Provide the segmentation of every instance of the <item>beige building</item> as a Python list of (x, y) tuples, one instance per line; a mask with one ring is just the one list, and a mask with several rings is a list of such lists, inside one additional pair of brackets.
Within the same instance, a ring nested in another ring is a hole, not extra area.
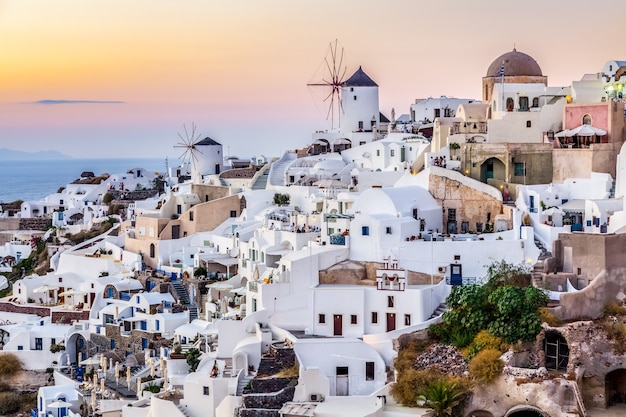
[[(159, 256), (159, 242), (165, 240), (173, 240), (191, 236), (196, 233), (211, 231), (229, 218), (240, 216), (246, 205), (245, 197), (234, 195), (219, 198), (202, 203), (192, 204), (184, 211), (179, 214), (176, 213), (169, 218), (146, 216), (138, 216), (135, 221), (134, 236), (126, 239), (126, 249), (132, 252), (143, 254), (143, 263), (152, 268), (157, 267)], [(126, 221), (122, 228), (130, 228), (131, 224)], [(207, 196), (210, 194), (202, 194)]]
[(458, 233), (497, 231), (509, 230), (512, 226), (512, 221), (509, 208), (504, 206), (501, 193), (498, 189), (467, 178), (457, 172), (435, 167), (431, 167), (429, 176), (428, 191), (443, 209), (443, 232), (451, 234)]
[(626, 267), (626, 261), (623, 251), (626, 246), (626, 234), (601, 234), (579, 233), (570, 233), (566, 234), (559, 234), (559, 239), (553, 243), (553, 260), (550, 264), (551, 273), (555, 270), (559, 273), (569, 274), (576, 278), (570, 281), (579, 288), (585, 287), (604, 270)]

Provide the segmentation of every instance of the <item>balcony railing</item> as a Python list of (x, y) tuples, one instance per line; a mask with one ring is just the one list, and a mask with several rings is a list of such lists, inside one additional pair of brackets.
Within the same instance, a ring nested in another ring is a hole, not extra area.
[(345, 245), (345, 236), (339, 235), (333, 235), (329, 236), (330, 245)]
[(465, 286), (468, 285), (480, 284), (481, 282), (482, 281), (478, 278), (474, 277), (462, 277), (461, 279), (461, 283), (455, 282), (453, 283), (451, 277), (447, 276), (446, 279), (446, 284), (449, 285), (461, 285)]

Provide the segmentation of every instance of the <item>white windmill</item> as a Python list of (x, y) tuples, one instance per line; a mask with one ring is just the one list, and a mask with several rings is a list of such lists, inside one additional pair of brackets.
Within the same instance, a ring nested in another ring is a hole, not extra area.
[(329, 105), (326, 116), (326, 120), (331, 119), (331, 129), (339, 128), (341, 124), (341, 116), (343, 112), (340, 95), (345, 79), (347, 68), (344, 64), (344, 51), (343, 47), (339, 45), (337, 40), (330, 43), (328, 52), (313, 77), (316, 77), (319, 72), (323, 73), (321, 81), (307, 83), (308, 86), (317, 87), (324, 87), (329, 93), (323, 98), (323, 102), (328, 102)]
[(184, 148), (183, 153), (178, 157), (183, 160), (182, 165), (186, 172), (181, 172), (178, 176), (188, 174), (191, 178), (192, 182), (200, 182), (200, 176), (198, 168), (199, 160), (198, 154), (202, 154), (202, 152), (198, 149), (196, 145), (201, 135), (200, 133), (196, 133), (196, 124), (192, 122), (190, 130), (183, 124), (184, 136), (179, 131), (178, 136), (181, 140), (173, 147), (180, 148)]

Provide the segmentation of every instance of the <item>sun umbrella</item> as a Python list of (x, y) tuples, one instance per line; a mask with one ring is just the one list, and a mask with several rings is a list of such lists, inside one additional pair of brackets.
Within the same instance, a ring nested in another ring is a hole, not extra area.
[[(64, 409), (70, 408), (69, 407), (73, 404), (60, 400), (58, 400), (49, 404), (48, 405), (49, 408)], [(57, 415), (59, 415), (61, 414), (57, 409)]]
[(155, 364), (153, 361), (151, 362), (150, 375), (153, 379), (155, 376), (156, 369), (155, 368)]
[(595, 135), (602, 136), (606, 134), (606, 131), (602, 130), (603, 129), (596, 128), (590, 125), (582, 125), (570, 130), (569, 133), (570, 135), (585, 136), (593, 136)]
[(96, 406), (96, 392), (95, 388), (94, 388), (91, 393), (91, 404), (92, 410), (95, 410)]
[(137, 378), (137, 395), (139, 395), (142, 391), (142, 383), (140, 378)]
[(128, 387), (129, 391), (130, 390), (131, 378), (131, 371), (130, 367), (127, 367), (126, 370), (126, 379)]
[(83, 295), (87, 294), (83, 291), (78, 290), (74, 289), (69, 289), (66, 291), (62, 292), (57, 295), (65, 297), (75, 296)]
[(105, 389), (105, 380), (104, 378), (100, 380), (100, 387), (101, 393), (104, 393)]
[(67, 408), (71, 406), (73, 404), (60, 400), (58, 400), (49, 404), (48, 403), (48, 407), (55, 408)]

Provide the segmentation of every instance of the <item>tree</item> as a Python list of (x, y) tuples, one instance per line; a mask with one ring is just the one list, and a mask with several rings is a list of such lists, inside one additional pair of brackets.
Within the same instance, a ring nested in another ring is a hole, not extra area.
[(13, 376), (17, 374), (22, 371), (23, 367), (21, 362), (17, 356), (13, 354), (9, 353), (5, 353), (0, 355), (0, 378), (5, 379)]
[(197, 348), (192, 348), (187, 351), (186, 356), (186, 363), (188, 364), (190, 372), (195, 372), (200, 362), (200, 358), (202, 354)]
[(113, 194), (109, 193), (106, 193), (102, 198), (102, 204), (104, 205), (108, 205), (112, 202), (114, 198)]
[(275, 193), (274, 196), (273, 201), (275, 205), (280, 206), (285, 206), (289, 205), (290, 201), (290, 195), (288, 194)]

